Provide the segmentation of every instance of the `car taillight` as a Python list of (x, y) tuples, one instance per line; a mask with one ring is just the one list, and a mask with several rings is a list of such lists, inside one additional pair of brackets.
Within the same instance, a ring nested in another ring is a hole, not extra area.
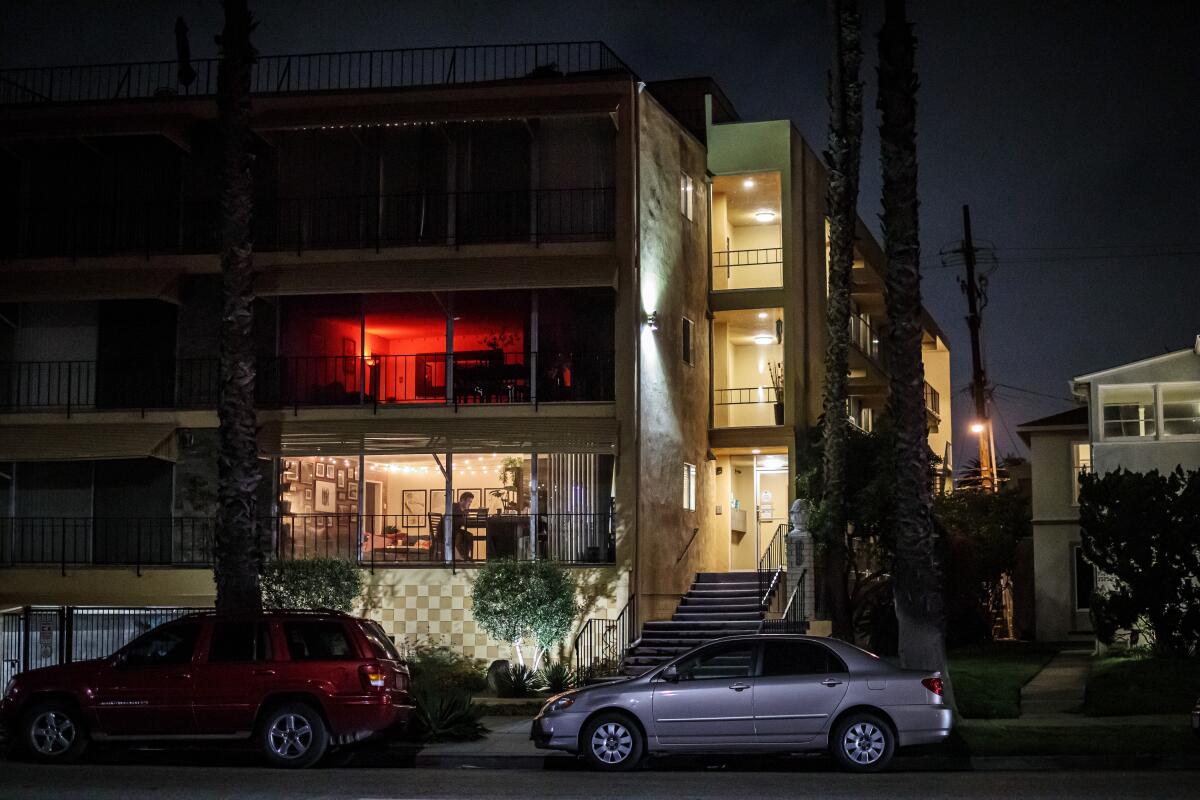
[(943, 681), (941, 677), (927, 677), (921, 681), (922, 685), (926, 687), (931, 692), (939, 696), (943, 696)]
[(387, 678), (386, 673), (383, 668), (378, 665), (365, 665), (360, 668), (360, 675), (364, 689), (369, 692), (374, 691), (381, 691), (386, 688)]

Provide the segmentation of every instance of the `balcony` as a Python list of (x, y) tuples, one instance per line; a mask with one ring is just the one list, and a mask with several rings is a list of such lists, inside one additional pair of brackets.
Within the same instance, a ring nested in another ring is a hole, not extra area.
[[(501, 514), (478, 511), (454, 517), (453, 547), (445, 547), (445, 516), (427, 513), (414, 520), (412, 515), (320, 514), (286, 515), (262, 518), (260, 531), (269, 556), (286, 561), (328, 557), (350, 561), (364, 568), (414, 566), (437, 567), (471, 566), (497, 558), (546, 559), (568, 564), (612, 564), (615, 558), (615, 528), (612, 512), (537, 514), (536, 554), (529, 535), (535, 518), (529, 514)], [(63, 570), (77, 566), (144, 567), (211, 567), (216, 520), (208, 518), (47, 518), (19, 517), (0, 519), (0, 566), (55, 566)]]
[(777, 287), (782, 286), (783, 247), (768, 247), (751, 249), (714, 251), (712, 255), (713, 285), (715, 291), (744, 288)]
[(778, 171), (715, 176), (712, 183), (712, 240), (715, 249), (712, 255), (712, 290), (716, 292), (783, 287), (783, 246), (781, 177)]
[(712, 428), (745, 428), (784, 425), (785, 398), (780, 391), (786, 386), (783, 372), (784, 354), (784, 330), (783, 309), (776, 307), (731, 310), (714, 312), (712, 324), (713, 359), (713, 409)]
[(882, 363), (882, 354), (880, 334), (871, 324), (867, 316), (855, 312), (850, 318), (849, 322), (851, 343), (864, 354), (878, 363)]
[[(378, 407), (417, 405), (536, 404), (546, 402), (612, 402), (615, 382), (613, 353), (535, 353), (483, 350), (466, 352), (357, 356), (273, 357), (259, 358), (255, 397), (260, 408), (288, 408), (338, 406)], [(70, 414), (83, 410), (129, 410), (214, 408), (219, 392), (218, 362), (215, 358), (152, 362), (42, 361), (0, 363), (0, 412), (57, 411)], [(446, 389), (447, 370), (453, 375), (452, 392)]]
[[(630, 70), (604, 43), (580, 42), (402, 49), (266, 56), (259, 56), (251, 70), (251, 92), (255, 94), (281, 94), (323, 91), (353, 91), (458, 85), (524, 79), (541, 79), (574, 75), (633, 74)], [(8, 69), (0, 70), (0, 106), (216, 96), (219, 59), (194, 59), (184, 65), (195, 72), (193, 81), (180, 82), (180, 62), (170, 61)]]
[[(521, 242), (535, 244), (612, 240), (615, 230), (614, 190), (610, 188), (528, 189), (484, 192), (373, 194), (350, 196), (256, 200), (252, 227), (256, 252), (289, 251), (298, 253), (318, 249), (375, 249), (409, 246), (437, 246)], [(59, 205), (20, 209), (10, 221), (0, 221), (0, 258), (81, 257), (215, 253), (219, 248), (219, 200), (187, 202), (137, 200), (117, 205), (78, 205), (66, 200)]]
[(926, 411), (932, 419), (940, 420), (941, 416), (940, 411), (940, 394), (927, 380), (924, 384), (924, 399)]

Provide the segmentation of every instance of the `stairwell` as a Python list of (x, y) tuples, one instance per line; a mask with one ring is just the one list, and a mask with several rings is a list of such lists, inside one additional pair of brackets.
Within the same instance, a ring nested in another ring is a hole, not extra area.
[(729, 573), (698, 573), (688, 592), (683, 596), (670, 620), (646, 622), (640, 636), (627, 651), (620, 665), (620, 674), (628, 676), (640, 675), (685, 652), (709, 641), (725, 636), (758, 633), (765, 618), (757, 572), (733, 572)]

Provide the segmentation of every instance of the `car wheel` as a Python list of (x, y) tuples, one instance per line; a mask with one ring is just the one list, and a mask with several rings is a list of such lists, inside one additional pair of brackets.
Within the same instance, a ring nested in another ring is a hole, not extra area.
[(23, 751), (34, 760), (45, 763), (70, 763), (77, 760), (83, 753), (87, 746), (89, 738), (80, 712), (69, 704), (60, 702), (38, 703), (25, 714), (21, 730)]
[(267, 761), (273, 766), (289, 768), (304, 768), (312, 765), (322, 758), (329, 744), (329, 733), (321, 716), (311, 705), (295, 702), (282, 704), (271, 709), (261, 717), (257, 736), (260, 748)]
[(867, 713), (851, 713), (837, 724), (830, 741), (831, 755), (842, 769), (854, 772), (877, 772), (883, 770), (891, 760), (895, 750), (895, 735), (890, 726), (878, 717)]
[(621, 771), (633, 769), (641, 762), (645, 749), (644, 739), (638, 726), (625, 714), (607, 713), (598, 716), (586, 727), (582, 738), (583, 752), (586, 759), (593, 768), (611, 771)]

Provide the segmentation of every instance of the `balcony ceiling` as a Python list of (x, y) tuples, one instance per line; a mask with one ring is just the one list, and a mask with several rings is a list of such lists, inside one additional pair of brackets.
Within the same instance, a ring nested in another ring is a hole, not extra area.
[[(755, 345), (754, 336), (766, 335), (775, 337), (776, 331), (775, 321), (783, 318), (783, 310), (779, 308), (766, 308), (764, 309), (746, 309), (718, 312), (715, 316), (715, 321), (727, 324), (727, 333), (729, 341), (734, 345), (743, 346)], [(766, 319), (758, 316), (763, 313), (767, 314)]]
[[(774, 172), (718, 176), (713, 179), (713, 194), (724, 194), (727, 199), (727, 211), (729, 223), (735, 227), (750, 226), (778, 225), (778, 216), (781, 212), (781, 186), (779, 173)], [(771, 210), (777, 215), (774, 220), (767, 222), (759, 222), (754, 215), (759, 210)], [(745, 186), (747, 180), (754, 182), (750, 187)]]

